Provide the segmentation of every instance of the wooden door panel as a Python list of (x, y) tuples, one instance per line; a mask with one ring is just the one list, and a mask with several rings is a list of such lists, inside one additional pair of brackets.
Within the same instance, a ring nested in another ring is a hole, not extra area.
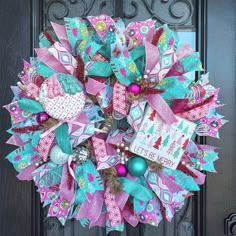
[(32, 203), (32, 197), (31, 193), (32, 187), (32, 183), (28, 182), (20, 182), (16, 177), (16, 173), (10, 163), (3, 158), (15, 148), (5, 144), (6, 140), (10, 137), (5, 131), (10, 127), (10, 118), (7, 112), (3, 107), (3, 105), (10, 103), (13, 96), (9, 86), (16, 84), (17, 76), (17, 72), (21, 71), (23, 62), (21, 58), (27, 58), (30, 56), (31, 23), (30, 0), (25, 0), (23, 5), (21, 1), (8, 0), (10, 1), (0, 1), (0, 12), (1, 32), (0, 41), (1, 63), (1, 74), (0, 97), (1, 116), (0, 129), (0, 144), (1, 148), (0, 177), (0, 235), (3, 236), (26, 235), (27, 236), (31, 235)]

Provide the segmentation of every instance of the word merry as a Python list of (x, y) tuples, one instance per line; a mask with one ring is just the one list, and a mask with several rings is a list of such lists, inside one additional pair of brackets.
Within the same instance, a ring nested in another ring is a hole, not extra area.
[(151, 148), (147, 149), (143, 147), (139, 146), (135, 145), (137, 146), (131, 148), (131, 151), (143, 157), (148, 159), (159, 163), (167, 167), (174, 169), (176, 165), (176, 161), (174, 161), (166, 157), (164, 157), (160, 155), (155, 152), (150, 150), (150, 149)]

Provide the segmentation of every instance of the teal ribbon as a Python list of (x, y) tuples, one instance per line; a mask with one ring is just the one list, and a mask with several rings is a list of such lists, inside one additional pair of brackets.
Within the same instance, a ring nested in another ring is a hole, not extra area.
[[(93, 59), (93, 57), (100, 49), (102, 45), (99, 44), (94, 42), (88, 41), (87, 40), (85, 48), (83, 48), (81, 49), (78, 45), (78, 52), (82, 57), (84, 64), (86, 64), (89, 60), (90, 62), (92, 57)], [(82, 41), (81, 43), (83, 43)]]
[(89, 160), (86, 160), (82, 165), (78, 165), (75, 172), (76, 180), (80, 188), (80, 189), (86, 198), (89, 202), (92, 200), (93, 195), (96, 191), (103, 190), (104, 190), (103, 180), (102, 179), (99, 173), (96, 169), (93, 163)]
[(146, 202), (153, 198), (154, 197), (154, 193), (150, 190), (142, 185), (142, 184), (135, 182), (134, 181), (127, 178), (122, 177), (121, 179), (120, 177), (118, 181), (122, 184), (121, 185), (123, 190), (135, 198), (142, 201)]
[(130, 55), (134, 61), (135, 61), (142, 56), (146, 55), (145, 54), (145, 47), (146, 46), (142, 45), (138, 47), (137, 47), (130, 51)]
[[(164, 34), (165, 32), (166, 38), (163, 43), (163, 40), (159, 40), (156, 46), (159, 48), (160, 56), (162, 57), (163, 55), (170, 47), (177, 48), (179, 40), (178, 37), (177, 33), (168, 28), (168, 25), (164, 25), (163, 28), (163, 30)], [(174, 40), (174, 44), (172, 45), (169, 44), (169, 43), (172, 39)]]
[(88, 67), (88, 71), (87, 76), (97, 76), (108, 77), (112, 75), (113, 73), (112, 68), (111, 70), (111, 65), (107, 62), (99, 61), (95, 61)]
[(191, 176), (189, 176), (178, 170), (174, 170), (167, 168), (163, 168), (163, 170), (162, 170), (165, 175), (169, 177), (174, 177), (176, 183), (181, 186), (188, 191), (197, 191), (199, 190), (199, 186), (198, 185)]
[(126, 85), (127, 86), (138, 79), (142, 77), (141, 74), (136, 65), (128, 50), (124, 50), (123, 52), (116, 57), (113, 55), (112, 54), (111, 61), (111, 66), (116, 77), (119, 82)]
[(86, 24), (82, 19), (77, 17), (71, 18), (69, 18), (65, 17), (64, 20), (66, 24), (67, 27), (65, 27), (68, 40), (71, 46), (72, 52), (74, 55), (77, 42), (84, 41), (82, 40), (87, 41), (88, 39), (88, 30)]
[(202, 66), (202, 64), (200, 58), (199, 52), (194, 52), (196, 53), (193, 53), (189, 56), (181, 59), (181, 62), (184, 68), (185, 73), (186, 72), (193, 71), (203, 71)]
[(57, 143), (63, 152), (69, 154), (73, 154), (72, 147), (71, 147), (69, 135), (68, 130), (68, 124), (66, 123), (64, 123), (61, 125), (55, 130), (56, 140)]
[(74, 205), (80, 205), (86, 200), (86, 196), (85, 195), (81, 189), (78, 189), (76, 192)]
[(60, 184), (62, 176), (62, 174), (63, 166), (58, 166), (54, 168), (53, 167), (50, 171), (50, 168), (41, 178), (40, 177), (39, 184), (41, 188), (44, 187), (51, 187), (57, 185), (55, 184)]
[(133, 200), (133, 205), (135, 212), (138, 212), (136, 213), (143, 211), (147, 206), (148, 202), (141, 201), (135, 198)]
[(51, 43), (49, 41), (46, 37), (44, 33), (41, 33), (39, 36), (39, 44), (40, 48), (50, 48), (51, 47)]
[(106, 220), (106, 234), (107, 236), (110, 232), (114, 231), (118, 231), (120, 232), (124, 231), (124, 223), (118, 225), (113, 227), (111, 227), (110, 220), (108, 220), (110, 219)]
[(8, 154), (6, 158), (12, 163), (14, 167), (17, 172), (20, 172), (28, 166), (30, 165), (31, 159), (34, 155), (34, 161), (35, 161), (41, 158), (39, 156), (36, 152), (35, 154), (34, 148), (31, 143), (28, 143), (23, 146), (20, 147), (9, 154)]
[(110, 59), (111, 55), (111, 51), (109, 47), (103, 46), (102, 46), (99, 51), (100, 55), (101, 54), (106, 58)]
[(33, 100), (28, 99), (24, 98), (20, 100), (19, 99), (18, 104), (19, 106), (22, 110), (30, 112), (34, 114), (36, 114), (40, 112), (43, 112), (44, 110), (41, 104), (40, 103)]
[(39, 64), (36, 71), (37, 71), (37, 74), (42, 75), (47, 78), (56, 73), (56, 72), (43, 63), (41, 62), (39, 62)]
[(185, 98), (186, 94), (189, 94), (191, 91), (188, 86), (189, 86), (192, 81), (193, 80), (186, 77), (185, 76), (186, 81), (183, 83), (178, 81), (178, 77), (176, 76), (173, 76), (165, 78), (163, 80), (164, 83), (159, 84), (155, 87), (158, 89), (161, 89), (165, 91), (165, 92), (160, 94), (161, 97), (166, 100), (173, 99), (171, 98), (177, 99), (181, 99)]

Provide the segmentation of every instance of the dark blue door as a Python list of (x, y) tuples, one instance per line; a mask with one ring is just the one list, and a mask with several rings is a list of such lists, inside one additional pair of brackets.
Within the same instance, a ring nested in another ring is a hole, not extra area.
[[(128, 225), (122, 234), (114, 232), (110, 235), (132, 235), (195, 236), (224, 236), (224, 227), (229, 235), (236, 235), (236, 230), (234, 226), (234, 217), (229, 218), (225, 225), (223, 220), (231, 213), (236, 212), (236, 187), (235, 183), (236, 173), (235, 143), (236, 135), (235, 120), (236, 112), (235, 108), (236, 48), (236, 0), (219, 1), (209, 0), (122, 0), (92, 0), (81, 1), (77, 0), (26, 0), (22, 1), (9, 0), (0, 2), (1, 32), (0, 38), (1, 68), (0, 102), (2, 106), (11, 102), (12, 96), (9, 86), (16, 83), (17, 73), (22, 67), (22, 58), (28, 59), (33, 53), (33, 48), (37, 46), (39, 32), (43, 30), (50, 30), (50, 20), (60, 23), (65, 16), (77, 16), (96, 15), (102, 13), (114, 16), (123, 16), (127, 24), (132, 21), (144, 20), (152, 17), (161, 23), (167, 23), (179, 32), (182, 39), (187, 39), (201, 54), (204, 68), (210, 71), (210, 77), (213, 84), (217, 87), (221, 87), (221, 101), (228, 105), (220, 110), (231, 122), (221, 130), (221, 140), (201, 139), (200, 142), (222, 147), (219, 151), (221, 159), (217, 162), (216, 167), (218, 174), (208, 174), (206, 183), (199, 193), (187, 200), (184, 208), (177, 213), (172, 223), (162, 222), (157, 228), (140, 224), (135, 229)], [(15, 177), (16, 173), (10, 165), (4, 158), (11, 150), (9, 146), (4, 144), (8, 137), (4, 130), (10, 127), (9, 117), (6, 111), (2, 109), (0, 119), (1, 134), (0, 189), (0, 236), (7, 236), (19, 235), (26, 236), (68, 236), (105, 235), (105, 230), (97, 228), (89, 230), (81, 227), (79, 222), (69, 222), (62, 228), (57, 220), (46, 218), (47, 210), (42, 210), (39, 201), (39, 197), (32, 182), (20, 182)]]

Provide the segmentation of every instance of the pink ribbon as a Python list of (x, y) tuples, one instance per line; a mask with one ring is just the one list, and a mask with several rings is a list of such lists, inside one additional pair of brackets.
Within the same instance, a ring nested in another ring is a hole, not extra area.
[[(165, 101), (159, 94), (150, 94), (145, 96), (149, 104), (154, 110), (156, 110), (160, 117), (167, 123), (173, 123), (177, 121), (174, 114), (167, 103)], [(146, 41), (145, 44), (146, 63), (146, 67), (145, 70), (147, 74), (147, 75), (152, 72), (153, 68), (159, 63), (159, 48), (154, 45)]]
[(104, 199), (107, 211), (107, 217), (109, 220), (112, 227), (119, 225), (123, 223), (122, 214), (121, 216), (121, 211), (115, 199), (115, 195), (111, 193), (110, 187), (107, 185), (105, 185), (105, 188)]
[(71, 54), (71, 48), (70, 44), (68, 40), (66, 31), (65, 26), (57, 24), (58, 23), (51, 22), (51, 24), (57, 36), (64, 48), (66, 48)]
[(96, 226), (103, 227), (105, 227), (106, 223), (106, 213), (104, 212), (102, 212), (97, 220), (98, 221), (92, 222), (90, 222), (89, 228)]
[[(102, 139), (96, 137), (92, 137), (92, 144), (97, 165), (97, 170), (99, 170), (109, 168), (111, 167), (111, 164), (108, 160), (110, 159), (111, 155), (109, 155), (107, 151), (107, 147), (105, 141)], [(109, 148), (109, 152), (112, 153), (112, 149)]]
[(17, 176), (18, 179), (20, 180), (24, 180), (29, 181), (33, 179), (32, 171), (33, 173), (38, 167), (34, 164), (32, 164), (28, 166), (21, 171)]
[[(110, 217), (109, 216), (109, 211), (108, 213), (104, 213), (103, 214), (102, 209), (104, 198), (104, 191), (96, 191), (90, 203), (87, 200), (83, 202), (81, 206), (78, 214), (75, 219), (89, 218), (90, 219), (90, 223), (89, 227), (98, 226), (104, 227), (106, 223), (106, 216)], [(119, 220), (122, 224), (122, 218), (126, 219), (127, 222), (133, 226), (136, 226), (139, 222), (135, 214), (130, 211), (126, 204), (130, 195), (125, 192), (121, 192), (114, 196), (115, 195), (110, 195), (109, 189), (107, 189), (105, 193), (106, 197), (109, 192), (109, 195), (112, 199), (112, 204), (116, 206), (117, 210), (121, 214), (116, 215), (116, 217), (112, 219), (114, 221), (118, 216), (119, 215), (120, 216)], [(109, 208), (110, 204), (110, 202), (108, 208)], [(117, 225), (116, 222), (115, 225)]]
[(205, 174), (204, 174), (197, 170), (189, 166), (186, 166), (187, 170), (188, 169), (196, 175), (198, 177), (194, 177), (194, 181), (199, 185), (200, 185), (204, 184), (205, 180), (205, 176), (206, 178)]
[(69, 126), (69, 132), (70, 134), (74, 132), (80, 127), (82, 126), (80, 125), (92, 123), (87, 117), (85, 113), (83, 112), (82, 111), (79, 115), (73, 118), (68, 120), (64, 120), (64, 122), (67, 122)]
[(22, 145), (27, 144), (25, 143), (16, 135), (12, 135), (7, 141), (6, 143), (9, 144), (19, 146), (24, 146)]
[(77, 62), (75, 58), (58, 42), (55, 42), (48, 50), (64, 67), (70, 74), (74, 75), (75, 71), (77, 67)]
[(61, 198), (66, 200), (70, 202), (71, 205), (74, 201), (75, 196), (74, 189), (74, 179), (72, 175), (71, 177), (70, 171), (68, 165), (64, 165), (63, 167), (61, 183), (60, 184), (60, 190)]
[[(90, 219), (90, 226), (92, 226), (95, 224), (100, 222), (99, 219), (101, 215), (102, 211), (103, 202), (104, 198), (104, 191), (96, 191), (94, 194), (92, 199), (91, 202), (88, 202), (88, 200), (85, 200), (80, 207), (80, 209), (77, 217), (76, 217), (77, 219), (88, 218)], [(102, 222), (104, 222), (103, 219)]]
[(180, 60), (185, 57), (190, 56), (194, 51), (189, 44), (185, 44), (177, 51), (176, 55), (178, 59), (179, 60)]
[(113, 90), (113, 94), (112, 103), (114, 111), (115, 111), (123, 115), (126, 115), (127, 113), (128, 108), (127, 105), (127, 99), (126, 86), (117, 81), (114, 86)]
[(148, 32), (148, 35), (146, 37), (146, 41), (144, 42), (152, 42), (153, 40), (153, 38), (157, 30), (156, 28), (150, 28)]
[(192, 121), (198, 120), (206, 116), (207, 111), (211, 105), (215, 102), (214, 97), (215, 96), (213, 96), (209, 98), (203, 103), (195, 105), (193, 108), (189, 108), (189, 109), (183, 112), (176, 114), (181, 117), (189, 120)]
[(59, 73), (69, 74), (69, 73), (61, 63), (49, 52), (47, 48), (36, 48), (35, 50), (41, 62), (42, 62), (53, 70)]
[(126, 203), (127, 203), (129, 196), (129, 194), (123, 191), (115, 195), (115, 200), (117, 204), (121, 211), (124, 209)]
[(38, 152), (45, 162), (47, 161), (50, 151), (50, 150), (55, 138), (55, 132), (53, 131), (52, 130), (49, 134), (48, 132), (46, 136), (43, 132), (44, 136), (40, 136), (40, 139), (37, 147), (38, 151)]
[(121, 211), (122, 218), (123, 218), (130, 224), (134, 227), (138, 224), (139, 220), (138, 220), (136, 215), (130, 211), (130, 210), (127, 205), (128, 197), (129, 199), (129, 194), (123, 191), (119, 193), (118, 193), (115, 198), (117, 204)]
[(150, 73), (152, 70), (158, 62), (159, 60), (159, 51), (158, 47), (157, 47), (150, 43), (146, 41), (145, 43), (145, 47), (146, 63), (145, 72), (149, 71)]
[(134, 227), (138, 225), (137, 224), (139, 223), (139, 221), (137, 217), (134, 213), (134, 211), (132, 214), (130, 210), (126, 205), (122, 212), (122, 216), (126, 221), (127, 222)]
[(166, 176), (161, 172), (159, 172), (158, 175), (161, 180), (161, 184), (165, 185), (168, 189), (170, 192), (174, 194), (174, 193), (183, 191), (183, 187), (182, 187), (175, 182), (170, 179), (170, 178)]
[(105, 88), (105, 84), (98, 81), (94, 79), (90, 78), (88, 78), (88, 80), (86, 84), (85, 83), (86, 90), (88, 94), (96, 95)]
[(214, 152), (215, 148), (216, 149), (218, 148), (213, 146), (207, 145), (203, 145), (197, 144), (197, 147), (202, 150), (208, 152)]
[(106, 143), (114, 145), (117, 145), (117, 143), (121, 143), (123, 142), (124, 132), (124, 131), (117, 129), (118, 130), (114, 130), (110, 132), (107, 138)]
[(149, 103), (149, 104), (158, 114), (162, 119), (164, 121), (169, 124), (176, 122), (177, 122), (177, 120), (173, 112), (170, 108), (169, 106), (162, 97), (158, 94), (148, 94), (150, 95), (146, 95), (146, 98)]

